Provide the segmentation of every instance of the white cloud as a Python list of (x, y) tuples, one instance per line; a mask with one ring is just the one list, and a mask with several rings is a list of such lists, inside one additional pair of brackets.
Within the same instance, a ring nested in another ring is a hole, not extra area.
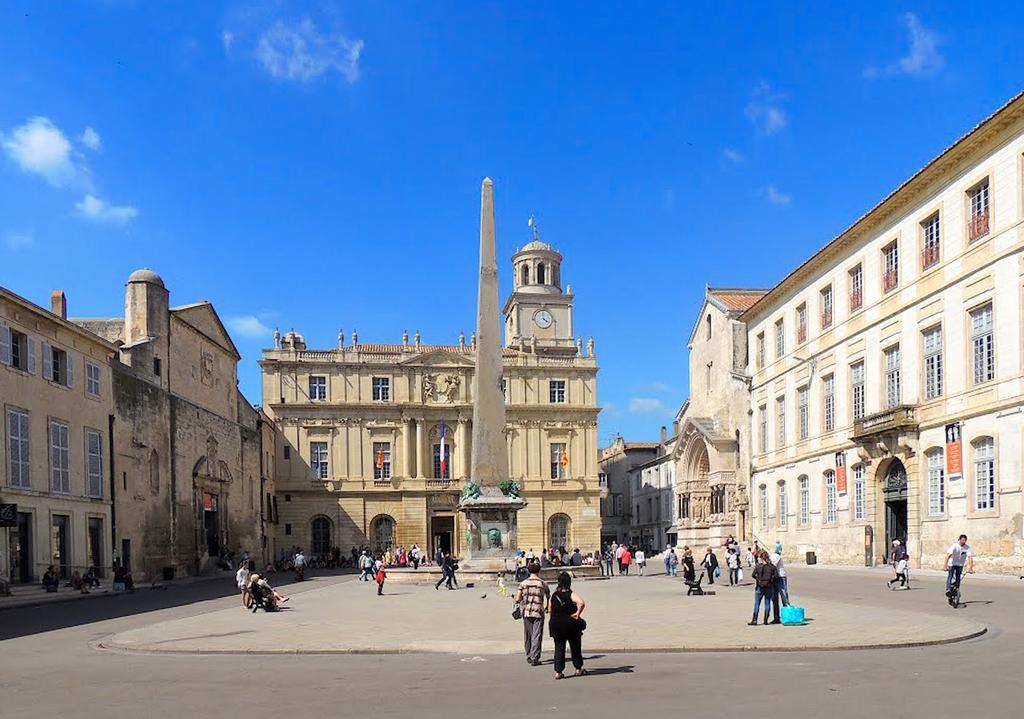
[(642, 414), (651, 415), (672, 414), (671, 410), (663, 403), (661, 399), (654, 398), (634, 397), (629, 400), (629, 412), (632, 414)]
[(785, 95), (774, 91), (767, 82), (762, 81), (754, 90), (750, 101), (746, 107), (745, 112), (750, 122), (759, 133), (765, 135), (773, 135), (785, 128), (788, 123), (788, 115), (781, 106), (781, 102), (785, 99)]
[(124, 224), (135, 218), (138, 214), (137, 208), (130, 206), (114, 206), (91, 194), (86, 194), (75, 206), (76, 210), (83, 216), (93, 221), (120, 224)]
[(351, 40), (339, 33), (322, 33), (309, 18), (305, 18), (296, 25), (288, 25), (279, 20), (259, 37), (254, 53), (256, 58), (271, 76), (278, 79), (308, 83), (331, 71), (339, 72), (351, 85), (358, 80), (360, 73), (359, 63), (364, 44), (362, 40)]
[(773, 204), (784, 206), (790, 204), (792, 199), (791, 196), (781, 191), (773, 185), (769, 185), (764, 188), (764, 195)]
[(81, 144), (94, 151), (99, 151), (102, 147), (102, 139), (98, 132), (90, 126), (87, 126), (78, 138)]
[(75, 185), (88, 177), (87, 171), (76, 163), (71, 154), (71, 144), (63, 132), (46, 117), (31, 117), (25, 124), (15, 128), (8, 134), (0, 134), (0, 142), (7, 153), (19, 166), (23, 171), (41, 176), (55, 187), (62, 188)]
[(924, 27), (916, 14), (908, 12), (901, 18), (907, 29), (909, 48), (907, 54), (885, 67), (868, 67), (864, 72), (865, 77), (872, 79), (884, 76), (906, 75), (911, 76), (922, 76), (934, 74), (944, 67), (945, 59), (938, 49), (943, 39), (934, 30)]
[(739, 164), (745, 161), (744, 156), (738, 151), (732, 148), (725, 148), (722, 153), (724, 159), (734, 164)]
[(35, 245), (35, 237), (30, 233), (12, 233), (4, 236), (4, 245), (9, 249), (13, 251), (19, 250), (31, 247)]
[(245, 315), (233, 317), (227, 319), (227, 325), (232, 332), (243, 337), (254, 339), (260, 339), (272, 336), (272, 330), (268, 327), (255, 315)]
[(602, 406), (602, 413), (606, 418), (611, 417), (620, 417), (622, 413), (618, 406), (612, 402), (605, 402)]
[(226, 53), (230, 54), (231, 49), (235, 39), (234, 33), (225, 30), (221, 34), (221, 39), (223, 47)]

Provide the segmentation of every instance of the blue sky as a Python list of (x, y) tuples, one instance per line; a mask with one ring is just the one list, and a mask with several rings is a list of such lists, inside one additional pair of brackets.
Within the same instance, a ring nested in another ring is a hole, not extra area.
[[(45, 305), (50, 289), (64, 288), (75, 316), (120, 315), (124, 279), (144, 265), (161, 272), (177, 305), (208, 298), (228, 323), (243, 354), (240, 385), (252, 402), (260, 402), (257, 359), (274, 326), (302, 331), (311, 346), (334, 346), (339, 327), (367, 342), (399, 342), (402, 330), (420, 330), (426, 343), (449, 343), (473, 326), (480, 179), (495, 178), (500, 263), (529, 238), (528, 217), (535, 212), (544, 238), (564, 253), (563, 278), (575, 288), (577, 331), (597, 342), (602, 443), (618, 432), (634, 440), (652, 439), (687, 395), (686, 339), (706, 286), (770, 286), (931, 158), (1022, 88), (1024, 6), (993, 1), (980, 13), (947, 3), (857, 5), (856, 12), (824, 3), (646, 4), (574, 3), (157, 3), (108, 0), (92, 2), (6, 2), (0, 17), (0, 284)], [(506, 264), (502, 294), (512, 280)]]

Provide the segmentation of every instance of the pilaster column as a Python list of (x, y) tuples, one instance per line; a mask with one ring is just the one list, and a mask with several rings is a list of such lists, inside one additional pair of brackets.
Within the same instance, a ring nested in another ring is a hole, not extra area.
[(425, 419), (416, 419), (416, 479), (425, 479), (424, 469), (426, 465), (425, 454), (426, 436)]
[(456, 446), (458, 458), (457, 467), (457, 472), (451, 473), (454, 478), (462, 480), (466, 479), (469, 467), (467, 448), (468, 443), (466, 427), (468, 422), (464, 419), (460, 419), (457, 424), (456, 431)]
[(414, 422), (407, 419), (404, 423), (402, 436), (403, 444), (403, 462), (404, 466), (402, 471), (404, 476), (411, 478), (415, 476), (414, 449), (415, 444), (414, 441)]

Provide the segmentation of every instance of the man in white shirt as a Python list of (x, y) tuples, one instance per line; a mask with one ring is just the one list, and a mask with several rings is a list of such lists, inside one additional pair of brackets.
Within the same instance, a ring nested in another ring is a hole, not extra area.
[(300, 581), (304, 578), (304, 571), (306, 564), (306, 559), (300, 547), (293, 558), (293, 567), (296, 575), (296, 579)]
[(966, 565), (968, 573), (974, 573), (974, 562), (972, 550), (967, 543), (967, 534), (961, 534), (957, 542), (949, 548), (944, 564), (944, 568), (947, 572), (946, 597), (950, 596), (954, 581), (959, 585), (963, 570)]
[(788, 579), (784, 564), (782, 553), (782, 546), (781, 542), (776, 542), (774, 550), (770, 555), (770, 560), (777, 570), (777, 577), (778, 595), (782, 606), (790, 606), (788, 594)]
[(619, 544), (615, 549), (614, 553), (618, 566), (618, 571), (620, 575), (623, 574), (624, 569), (623, 568), (622, 557), (625, 551), (625, 548), (623, 544)]

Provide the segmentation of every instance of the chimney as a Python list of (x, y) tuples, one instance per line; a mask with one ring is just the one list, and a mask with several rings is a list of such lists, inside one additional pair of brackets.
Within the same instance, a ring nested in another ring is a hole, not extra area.
[(54, 290), (51, 294), (51, 313), (58, 316), (63, 319), (67, 320), (67, 299), (65, 293), (60, 290)]
[(668, 437), (667, 433), (667, 429), (665, 426), (661, 426), (660, 431), (660, 440), (662, 445), (666, 445)]

